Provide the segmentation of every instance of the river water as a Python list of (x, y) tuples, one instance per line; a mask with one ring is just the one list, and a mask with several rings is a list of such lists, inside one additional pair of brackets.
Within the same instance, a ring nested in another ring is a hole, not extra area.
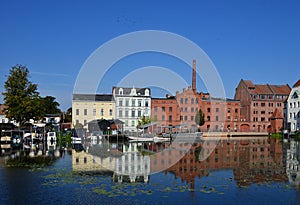
[(232, 138), (220, 139), (214, 138), (192, 142), (120, 142), (108, 142), (101, 140), (94, 142), (85, 142), (82, 147), (73, 146), (74, 149), (67, 149), (55, 146), (48, 150), (47, 146), (40, 146), (46, 149), (29, 153), (21, 147), (10, 151), (2, 150), (0, 172), (0, 204), (300, 204), (300, 144), (293, 140), (287, 142), (265, 137), (251, 137), (249, 138)]

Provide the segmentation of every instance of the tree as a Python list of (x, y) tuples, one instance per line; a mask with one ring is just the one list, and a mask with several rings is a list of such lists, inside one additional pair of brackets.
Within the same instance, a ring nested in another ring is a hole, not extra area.
[(204, 125), (205, 121), (205, 116), (201, 109), (200, 108), (195, 117), (195, 121), (197, 125), (201, 126)]
[(43, 108), (45, 109), (42, 111), (46, 114), (56, 114), (61, 113), (61, 110), (58, 108), (60, 104), (59, 103), (55, 101), (55, 97), (51, 96), (45, 96), (47, 97), (41, 98), (42, 100)]
[(141, 119), (138, 120), (138, 127), (142, 126), (143, 125), (148, 124), (152, 122), (151, 118), (147, 117), (146, 117), (143, 115)]
[(72, 107), (68, 108), (68, 110), (64, 113), (65, 117), (64, 115), (65, 119), (64, 117), (64, 122), (72, 122)]
[(38, 118), (41, 117), (40, 106), (40, 99), (39, 94), (37, 90), (37, 84), (32, 83), (29, 79), (29, 71), (27, 67), (22, 65), (15, 65), (10, 69), (8, 78), (5, 84), (5, 92), (3, 92), (5, 104), (9, 107), (5, 111), (7, 117), (11, 120), (15, 119), (21, 126), (30, 119)]

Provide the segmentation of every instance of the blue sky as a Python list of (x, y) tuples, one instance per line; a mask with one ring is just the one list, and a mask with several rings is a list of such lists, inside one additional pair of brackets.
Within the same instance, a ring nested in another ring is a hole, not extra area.
[[(213, 62), (217, 69), (223, 82), (227, 97), (233, 98), (236, 87), (241, 79), (249, 79), (255, 83), (284, 84), (292, 85), (299, 79), (300, 57), (300, 5), (299, 1), (253, 0), (236, 1), (224, 0), (217, 1), (177, 0), (144, 0), (76, 1), (52, 0), (36, 1), (30, 0), (26, 1), (0, 0), (0, 79), (1, 91), (4, 91), (4, 86), (10, 67), (16, 64), (27, 65), (30, 71), (31, 81), (38, 84), (39, 91), (42, 96), (53, 95), (61, 105), (61, 109), (65, 110), (71, 106), (73, 87), (81, 67), (94, 50), (106, 42), (120, 35), (141, 30), (161, 30), (178, 34), (194, 42), (203, 49)], [(155, 54), (147, 53), (128, 57), (130, 58), (121, 61), (110, 70), (105, 78), (109, 79), (99, 86), (99, 93), (110, 93), (112, 87), (125, 75), (136, 67), (157, 65), (171, 68), (189, 83), (191, 79), (191, 71), (181, 68), (187, 66), (177, 59)], [(198, 91), (206, 89), (200, 81), (197, 87)], [(2, 95), (0, 101), (4, 101)]]

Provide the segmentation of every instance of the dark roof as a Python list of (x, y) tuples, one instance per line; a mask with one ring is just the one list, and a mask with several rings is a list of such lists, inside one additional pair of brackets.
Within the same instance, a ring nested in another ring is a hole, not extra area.
[(45, 114), (45, 117), (60, 117), (62, 115), (59, 113), (55, 113), (57, 114)]
[(95, 119), (97, 120), (93, 120), (88, 123), (98, 123), (105, 122), (105, 121), (110, 123), (111, 124), (124, 124), (124, 122), (118, 119)]
[(114, 101), (113, 95), (109, 94), (73, 94), (73, 100), (86, 101)]
[(293, 86), (293, 88), (300, 86), (300, 78)]
[[(119, 90), (122, 89), (123, 89), (123, 95), (130, 95), (131, 91), (133, 88), (128, 88), (122, 87), (113, 87), (113, 90), (115, 90), (115, 94), (117, 95), (119, 94)], [(137, 95), (141, 95), (144, 96), (145, 94), (145, 90), (148, 89), (149, 91), (149, 96), (151, 96), (151, 90), (150, 88), (134, 88), (135, 89), (136, 89), (136, 91)]]

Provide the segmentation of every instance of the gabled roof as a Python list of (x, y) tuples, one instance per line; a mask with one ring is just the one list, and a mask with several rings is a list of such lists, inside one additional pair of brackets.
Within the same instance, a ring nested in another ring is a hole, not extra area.
[(250, 94), (256, 94), (277, 95), (289, 95), (289, 94), (291, 90), (290, 86), (288, 84), (282, 85), (264, 84), (253, 84), (252, 81), (248, 80), (243, 80), (242, 78), (242, 80), (246, 86)]
[(285, 117), (283, 115), (278, 108), (276, 108), (272, 116), (270, 117), (273, 119), (282, 119)]
[(300, 86), (300, 78), (293, 86), (293, 88)]

